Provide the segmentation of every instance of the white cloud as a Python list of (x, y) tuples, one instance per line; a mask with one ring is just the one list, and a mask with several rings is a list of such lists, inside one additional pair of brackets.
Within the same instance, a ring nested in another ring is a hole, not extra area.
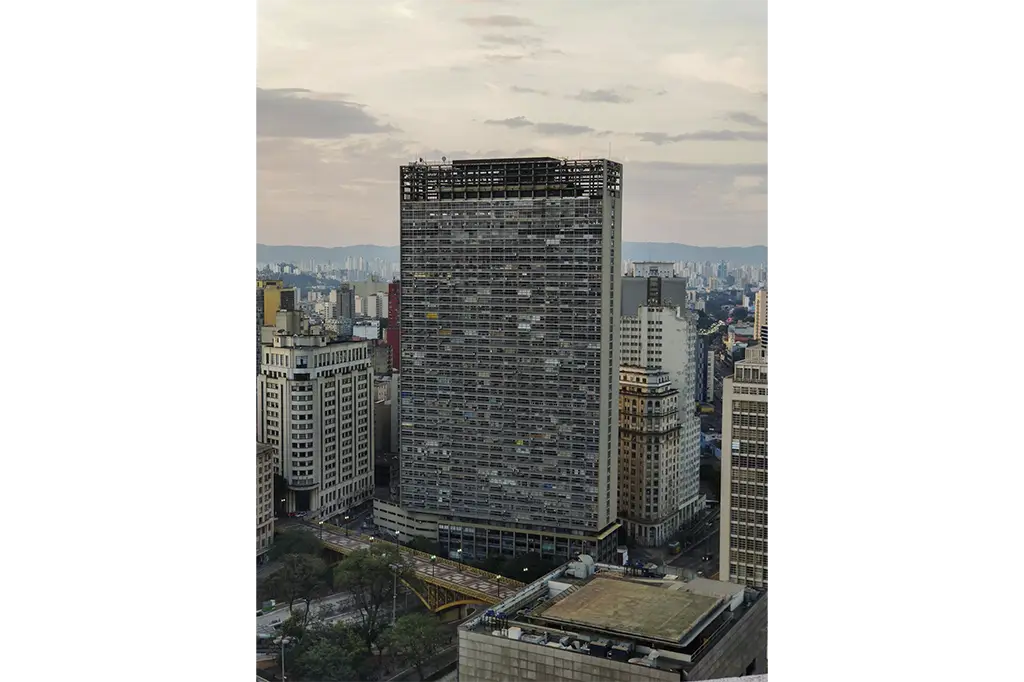
[[(286, 144), (261, 141), (259, 238), (267, 243), (344, 244), (364, 240), (369, 229), (383, 245), (397, 243), (397, 165), (434, 151), (452, 158), (460, 152), (513, 154), (528, 148), (533, 154), (603, 156), (627, 159), (625, 239), (730, 245), (766, 242), (766, 221), (760, 173), (753, 181), (712, 170), (719, 164), (762, 165), (766, 160), (765, 128), (748, 124), (766, 118), (765, 2), (752, 0), (688, 0), (681, 2), (634, 0), (629, 5), (593, 0), (581, 13), (579, 1), (525, 2), (422, 0), (391, 2), (324, 2), (320, 0), (260, 0), (258, 83), (263, 90), (304, 89), (310, 92), (293, 97), (263, 98), (264, 131), (294, 138)], [(691, 215), (681, 222), (672, 212), (677, 195), (689, 197)], [(684, 161), (692, 166), (685, 174), (665, 170)], [(488, 121), (522, 120), (529, 125), (487, 125)], [(615, 35), (615, 41), (594, 40), (600, 34)], [(301, 139), (305, 128), (319, 143)]]

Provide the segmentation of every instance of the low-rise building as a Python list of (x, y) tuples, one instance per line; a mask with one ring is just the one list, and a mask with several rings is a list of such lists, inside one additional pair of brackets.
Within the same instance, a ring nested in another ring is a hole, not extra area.
[(405, 510), (397, 504), (379, 498), (375, 498), (373, 502), (373, 517), (375, 525), (392, 535), (397, 533), (403, 542), (413, 537), (422, 537), (436, 542), (438, 538), (438, 524), (440, 517), (431, 514), (410, 512)]
[(640, 573), (640, 569), (594, 563), (590, 556), (581, 556), (579, 561), (566, 564), (508, 597), (501, 603), (464, 623), (459, 629), (459, 679), (483, 682), (526, 679), (572, 682), (608, 682), (624, 680), (643, 682), (678, 682), (767, 673), (767, 592), (730, 583), (700, 578), (688, 581)]
[(379, 339), (381, 335), (381, 327), (379, 319), (364, 318), (359, 319), (354, 323), (352, 333), (354, 337), (369, 340)]

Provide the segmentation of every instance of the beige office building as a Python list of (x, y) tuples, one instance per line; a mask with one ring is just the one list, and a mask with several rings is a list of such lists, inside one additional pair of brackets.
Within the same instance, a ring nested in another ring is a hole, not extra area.
[(767, 494), (768, 454), (767, 350), (762, 346), (751, 346), (747, 350), (745, 359), (736, 363), (733, 376), (724, 380), (722, 408), (723, 433), (721, 494), (720, 579), (757, 588), (768, 588), (767, 555)]
[(290, 512), (310, 512), (314, 518), (329, 519), (371, 499), (374, 491), (373, 376), (370, 348), (366, 342), (336, 342), (319, 333), (291, 333), (280, 329), (275, 332), (272, 345), (264, 345), (261, 374), (258, 378), (258, 440), (276, 447), (275, 470), (287, 479), (286, 510)]
[(678, 475), (671, 480), (673, 491), (667, 491), (668, 480), (659, 480), (661, 487), (676, 500), (683, 513), (678, 524), (686, 523), (693, 514), (704, 508), (706, 499), (699, 492), (700, 442), (700, 418), (695, 409), (697, 322), (695, 314), (670, 305), (662, 305), (661, 281), (649, 280), (648, 303), (637, 307), (635, 315), (622, 316), (620, 320), (621, 367), (640, 367), (666, 374), (677, 394), (677, 410), (674, 416), (678, 425)]
[(257, 559), (262, 562), (273, 541), (274, 531), (274, 455), (275, 449), (271, 446), (257, 442)]
[(684, 496), (684, 464), (681, 457), (680, 443), (681, 429), (679, 420), (680, 402), (689, 409), (691, 400), (680, 400), (680, 393), (674, 386), (667, 372), (626, 366), (620, 368), (619, 427), (620, 446), (619, 451), (618, 501), (620, 518), (629, 535), (638, 545), (651, 547), (663, 545), (683, 522), (692, 516), (698, 504), (698, 498)]

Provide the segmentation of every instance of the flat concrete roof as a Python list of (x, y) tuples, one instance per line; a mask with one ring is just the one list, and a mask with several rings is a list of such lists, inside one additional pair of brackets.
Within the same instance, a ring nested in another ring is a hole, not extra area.
[(669, 590), (662, 586), (643, 584), (626, 580), (597, 576), (590, 581), (540, 614), (540, 618), (569, 623), (600, 630), (615, 631), (639, 637), (678, 642), (721, 603), (721, 598), (677, 590)]

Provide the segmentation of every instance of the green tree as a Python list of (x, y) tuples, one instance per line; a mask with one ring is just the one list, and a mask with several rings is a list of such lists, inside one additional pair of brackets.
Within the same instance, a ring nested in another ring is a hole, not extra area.
[(404, 579), (410, 572), (401, 554), (392, 544), (380, 543), (369, 548), (353, 552), (335, 566), (333, 575), (335, 588), (351, 594), (359, 616), (359, 622), (356, 628), (362, 637), (367, 653), (372, 653), (373, 648), (386, 628), (388, 619), (384, 606), (392, 597), (396, 579)]
[(408, 543), (408, 547), (428, 554), (440, 556), (442, 555), (442, 548), (438, 543), (423, 537), (416, 536)]
[(411, 613), (401, 617), (387, 634), (387, 641), (392, 650), (398, 655), (406, 659), (416, 670), (420, 680), (424, 680), (424, 666), (433, 656), (439, 652), (446, 636), (435, 617), (421, 613)]
[(281, 568), (269, 578), (276, 593), (281, 595), (283, 601), (287, 601), (291, 614), (295, 601), (302, 601), (306, 603), (308, 615), (310, 601), (326, 586), (327, 567), (321, 558), (304, 554), (290, 554), (283, 557)]
[(366, 653), (361, 636), (352, 628), (343, 624), (319, 625), (310, 628), (300, 639), (298, 644), (290, 654), (288, 670), (289, 679), (318, 681), (333, 680), (372, 680), (373, 665), (372, 658)]
[(288, 530), (276, 534), (273, 544), (269, 552), (270, 559), (272, 560), (293, 554), (319, 555), (323, 546), (315, 533), (301, 530)]

